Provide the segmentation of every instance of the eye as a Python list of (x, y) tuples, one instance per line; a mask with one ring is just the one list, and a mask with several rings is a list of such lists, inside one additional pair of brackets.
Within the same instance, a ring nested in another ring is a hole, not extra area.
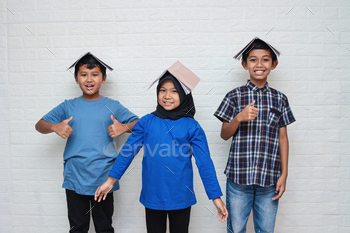
[(172, 93), (177, 93), (177, 90), (172, 90)]
[(160, 92), (165, 92), (165, 89), (160, 89), (159, 93)]
[(265, 62), (269, 62), (271, 60), (267, 58), (262, 60)]
[(86, 76), (86, 74), (81, 74), (81, 76)]
[(251, 59), (248, 61), (254, 62), (257, 60), (255, 59)]

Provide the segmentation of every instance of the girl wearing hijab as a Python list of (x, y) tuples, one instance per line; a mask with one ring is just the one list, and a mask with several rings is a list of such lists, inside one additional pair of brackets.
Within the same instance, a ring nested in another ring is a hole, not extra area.
[(116, 181), (120, 179), (142, 146), (144, 147), (144, 155), (142, 165), (142, 187), (140, 201), (146, 208), (146, 224), (148, 233), (166, 233), (166, 218), (169, 215), (170, 233), (188, 233), (191, 206), (195, 204), (196, 200), (193, 189), (193, 172), (191, 158), (194, 156), (208, 198), (212, 200), (218, 211), (219, 220), (223, 222), (227, 219), (228, 215), (227, 209), (221, 199), (222, 193), (216, 175), (214, 166), (211, 159), (205, 134), (198, 122), (194, 120), (195, 110), (192, 94), (186, 94), (178, 80), (172, 74), (167, 71), (159, 80), (157, 88), (158, 105), (155, 111), (141, 118), (133, 128), (132, 133), (121, 150), (110, 173), (108, 179), (95, 191), (95, 200), (104, 200)]

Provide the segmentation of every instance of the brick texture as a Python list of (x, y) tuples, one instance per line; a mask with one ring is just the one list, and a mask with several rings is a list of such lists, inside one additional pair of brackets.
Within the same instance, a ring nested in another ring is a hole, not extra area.
[[(137, 115), (142, 116), (154, 110), (156, 104), (155, 89), (147, 91), (144, 87), (178, 59), (196, 73), (202, 80), (194, 91), (197, 113), (196, 118), (205, 130), (221, 186), (224, 193), (226, 180), (223, 171), (226, 164), (230, 142), (223, 141), (220, 137), (221, 123), (212, 115), (228, 91), (245, 83), (248, 75), (239, 62), (232, 59), (236, 52), (252, 38), (258, 36), (270, 42), (282, 51), (278, 66), (268, 77), (269, 84), (287, 95), (297, 121), (288, 127), (290, 146), (289, 174), (286, 192), (281, 200), (276, 223), (276, 232), (289, 233), (337, 232), (341, 233), (350, 232), (350, 64), (350, 2), (346, 0), (314, 0), (298, 1), (248, 0), (244, 1), (232, 0), (122, 0), (92, 1), (15, 0), (0, 2), (0, 170), (0, 232), (53, 232), (69, 232), (65, 195), (62, 187), (62, 154), (65, 141), (54, 134), (42, 135), (35, 131), (34, 124), (46, 113), (65, 99), (79, 96), (81, 92), (72, 75), (66, 68), (81, 54), (87, 51), (94, 53), (116, 69), (112, 72), (107, 72), (108, 77), (101, 90), (103, 95), (117, 99)], [(138, 202), (141, 185), (141, 154), (134, 160), (129, 169), (134, 168), (121, 179), (121, 189), (115, 193), (115, 213), (113, 219), (116, 233), (145, 232), (144, 207)], [(216, 209), (206, 195), (195, 167), (195, 189), (198, 202), (192, 209), (190, 228), (192, 233), (227, 232), (226, 224), (219, 223), (214, 214)], [(253, 223), (250, 217), (248, 224), (248, 232), (253, 232)], [(118, 141), (119, 146), (127, 138), (123, 135)]]

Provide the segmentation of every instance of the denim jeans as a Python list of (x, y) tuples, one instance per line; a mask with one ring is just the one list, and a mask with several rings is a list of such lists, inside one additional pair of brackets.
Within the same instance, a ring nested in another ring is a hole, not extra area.
[(246, 233), (246, 225), (251, 211), (253, 208), (253, 216), (255, 232), (264, 233), (273, 233), (274, 231), (275, 222), (278, 206), (278, 200), (273, 201), (272, 198), (276, 195), (275, 190), (276, 186), (263, 187), (256, 185), (242, 185), (236, 184), (227, 179), (226, 194), (227, 198), (226, 203), (229, 214), (227, 222), (228, 233)]

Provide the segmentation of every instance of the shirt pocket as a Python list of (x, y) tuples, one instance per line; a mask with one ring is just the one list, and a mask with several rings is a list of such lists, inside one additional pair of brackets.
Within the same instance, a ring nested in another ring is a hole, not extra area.
[(281, 112), (276, 109), (272, 108), (271, 108), (268, 114), (268, 125), (273, 128), (277, 127), (278, 125), (279, 119), (281, 115)]

